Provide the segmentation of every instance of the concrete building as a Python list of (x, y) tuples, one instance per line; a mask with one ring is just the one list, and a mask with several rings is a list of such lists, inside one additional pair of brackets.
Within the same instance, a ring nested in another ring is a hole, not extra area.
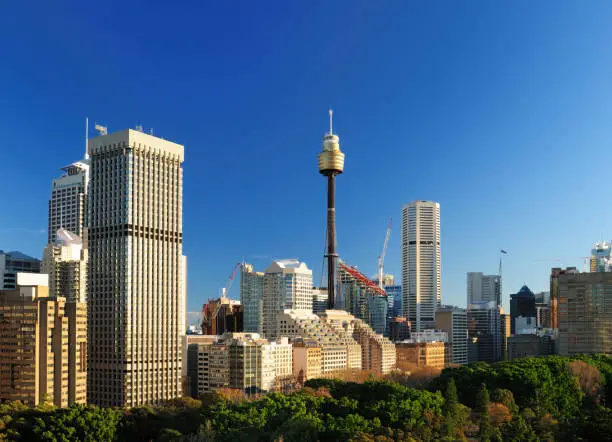
[(549, 324), (550, 328), (555, 329), (559, 329), (558, 322), (558, 302), (560, 293), (559, 280), (559, 276), (567, 274), (574, 274), (578, 273), (576, 267), (567, 267), (566, 269), (558, 268), (552, 268), (551, 272), (550, 281), (550, 320)]
[(264, 277), (263, 314), (263, 334), (268, 339), (276, 339), (277, 317), (285, 309), (312, 313), (313, 303), (312, 286), (312, 271), (303, 263), (293, 259), (275, 261), (266, 269)]
[(547, 329), (550, 328), (550, 292), (539, 292), (534, 295), (535, 300), (536, 316), (536, 326), (537, 330)]
[(402, 265), (402, 282), (403, 314), (411, 323), (414, 330), (419, 331), (433, 328), (435, 324), (435, 309), (441, 305), (441, 262), (440, 239), (440, 206), (438, 202), (424, 201), (415, 201), (406, 205), (402, 209), (401, 243)]
[[(493, 301), (490, 302), (479, 302), (468, 306), (467, 315), (468, 338), (472, 345), (476, 345), (476, 349), (468, 349), (468, 363), (480, 361), (491, 363), (501, 361), (503, 344), (501, 322), (501, 316), (503, 313), (503, 309)], [(469, 359), (470, 354), (477, 359)]]
[(537, 317), (535, 296), (531, 290), (526, 286), (524, 286), (515, 294), (510, 295), (511, 334), (534, 334), (537, 329)]
[(411, 331), (410, 322), (406, 318), (402, 317), (396, 317), (392, 318), (389, 324), (389, 332), (388, 336), (390, 341), (393, 342), (402, 341), (410, 338)]
[(86, 404), (87, 373), (86, 368), (87, 329), (87, 315), (86, 304), (81, 302), (68, 302), (63, 297), (49, 296), (47, 274), (38, 274), (18, 273), (16, 277), (16, 289), (0, 291), (0, 316), (2, 320), (0, 324), (0, 401), (21, 401), (33, 407), (46, 399), (55, 406), (66, 407), (74, 403)]
[(277, 330), (277, 335), (289, 337), (292, 342), (297, 339), (311, 340), (317, 343), (322, 349), (322, 359), (321, 370), (323, 374), (350, 369), (362, 369), (362, 363), (361, 346), (351, 337), (344, 333), (342, 335), (337, 333), (333, 326), (333, 322), (327, 321), (321, 316), (305, 311), (286, 310), (278, 315)]
[(203, 333), (207, 335), (222, 335), (229, 332), (234, 333), (238, 333), (243, 332), (243, 326), (244, 320), (243, 307), (239, 301), (231, 300), (226, 297), (224, 292), (223, 297), (216, 299), (211, 299), (203, 306), (202, 313), (202, 323), (201, 325)]
[(337, 272), (338, 278), (338, 288), (336, 302), (337, 308), (342, 309), (359, 319), (364, 321), (372, 327), (377, 334), (385, 334), (387, 326), (388, 297), (386, 292), (354, 267), (348, 265), (339, 260)]
[(40, 273), (41, 267), (41, 261), (17, 251), (3, 252), (5, 251), (0, 250), (0, 290), (13, 290), (17, 288), (17, 273)]
[(88, 380), (88, 403), (103, 406), (137, 406), (169, 400), (181, 396), (181, 337), (185, 331), (185, 260), (182, 254), (182, 164), (184, 157), (184, 146), (139, 131), (129, 129), (90, 139), (88, 146), (90, 158), (90, 183), (88, 201), (89, 284), (88, 289), (89, 325)]
[(292, 347), (286, 337), (277, 342), (271, 342), (254, 333), (227, 333), (214, 342), (198, 344), (198, 386), (199, 394), (225, 387), (239, 389), (249, 394), (256, 394), (277, 390), (280, 380), (292, 376), (293, 368)]
[(313, 313), (317, 314), (322, 313), (327, 309), (328, 303), (328, 292), (326, 288), (322, 288), (312, 287), (313, 301)]
[(240, 300), (244, 310), (243, 324), (245, 332), (256, 333), (263, 333), (263, 305), (264, 283), (264, 272), (255, 272), (252, 265), (248, 264), (242, 264), (240, 271)]
[(65, 229), (82, 238), (85, 236), (85, 227), (87, 215), (87, 197), (89, 178), (89, 159), (86, 158), (82, 160), (69, 165), (61, 169), (64, 173), (59, 178), (55, 178), (52, 183), (51, 198), (49, 202), (48, 225), (48, 244), (54, 244), (56, 241), (56, 234), (59, 229)]
[(594, 273), (566, 273), (558, 275), (559, 285), (558, 312), (559, 340), (559, 354), (567, 356), (583, 353), (596, 353), (612, 355), (612, 272), (598, 272)]
[(480, 302), (494, 302), (498, 305), (501, 305), (501, 275), (485, 275), (480, 272), (469, 272), (467, 275), (467, 303), (468, 305)]
[(501, 332), (501, 340), (502, 346), (501, 353), (501, 360), (508, 360), (508, 340), (511, 335), (511, 319), (510, 314), (504, 313), (501, 310), (500, 315), (500, 320), (501, 324), (500, 328)]
[(451, 346), (451, 355), (450, 360), (451, 364), (464, 365), (468, 363), (468, 343), (467, 320), (467, 313), (465, 309), (449, 306), (442, 306), (436, 312), (436, 329), (446, 332)]
[(523, 334), (512, 336), (508, 339), (508, 359), (511, 360), (524, 357), (528, 357), (543, 356), (553, 354), (553, 341), (551, 336), (546, 334)]
[[(199, 349), (199, 344), (211, 344), (217, 341), (219, 337), (215, 335), (207, 335), (187, 334), (182, 337), (182, 371), (181, 373), (183, 381), (183, 395), (195, 398), (199, 397), (198, 377), (200, 360)], [(208, 364), (208, 357), (202, 364)], [(206, 365), (207, 370), (209, 365)]]
[(591, 256), (589, 260), (589, 268), (590, 272), (603, 272), (612, 271), (612, 262), (611, 258), (612, 248), (609, 242), (604, 241), (602, 242), (596, 242), (591, 252)]
[(322, 367), (323, 359), (321, 346), (315, 340), (308, 340), (296, 339), (292, 341), (293, 349), (293, 375), (299, 384), (303, 384), (306, 380), (320, 378), (323, 373)]
[(69, 302), (86, 302), (87, 296), (87, 250), (83, 247), (83, 243), (82, 239), (71, 232), (64, 229), (58, 229), (55, 236), (55, 243), (47, 245), (43, 251), (42, 272), (49, 275), (49, 292), (51, 296), (60, 296), (65, 298)]
[(405, 370), (411, 370), (417, 368), (429, 367), (432, 368), (443, 369), (448, 365), (449, 357), (448, 343), (442, 342), (430, 341), (416, 342), (409, 340), (402, 342), (396, 343), (397, 364), (398, 368)]
[(395, 367), (396, 361), (396, 354), (395, 345), (388, 339), (382, 335), (376, 333), (368, 324), (356, 318), (354, 322), (353, 338), (360, 344), (362, 351), (362, 369), (371, 371), (378, 374), (387, 374)]

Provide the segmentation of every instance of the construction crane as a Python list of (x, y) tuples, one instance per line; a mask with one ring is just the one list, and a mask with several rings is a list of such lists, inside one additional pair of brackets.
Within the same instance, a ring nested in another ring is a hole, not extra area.
[(390, 219), (386, 233), (383, 247), (382, 252), (378, 258), (378, 278), (379, 288), (383, 289), (383, 269), (384, 261), (388, 244), (392, 226), (392, 217)]
[(222, 289), (222, 297), (225, 297), (224, 298), (229, 296), (229, 292), (233, 284), (236, 274), (242, 263), (238, 262), (235, 266), (230, 275), (228, 279), (227, 287)]

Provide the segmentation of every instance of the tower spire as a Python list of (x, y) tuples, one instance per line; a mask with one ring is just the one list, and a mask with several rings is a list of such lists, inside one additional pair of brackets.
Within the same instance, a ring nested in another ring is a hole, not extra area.
[(333, 127), (332, 123), (333, 119), (333, 110), (330, 106), (329, 111), (329, 126), (330, 124), (329, 134), (332, 135), (333, 133)]

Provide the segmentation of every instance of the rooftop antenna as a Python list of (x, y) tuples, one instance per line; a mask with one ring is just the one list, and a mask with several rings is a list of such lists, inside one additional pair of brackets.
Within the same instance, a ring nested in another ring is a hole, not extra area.
[(86, 117), (86, 122), (85, 141), (85, 158), (86, 160), (89, 159), (88, 148), (88, 117)]
[(330, 106), (329, 112), (329, 116), (330, 126), (329, 134), (332, 135), (333, 133), (332, 126), (333, 114), (333, 110)]

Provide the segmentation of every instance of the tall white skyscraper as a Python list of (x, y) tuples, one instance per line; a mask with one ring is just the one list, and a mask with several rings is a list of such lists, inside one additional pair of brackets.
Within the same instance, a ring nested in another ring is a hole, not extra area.
[(89, 214), (88, 359), (88, 403), (104, 406), (137, 406), (149, 403), (157, 403), (181, 396), (181, 336), (184, 332), (184, 259), (182, 253), (182, 163), (184, 159), (184, 146), (129, 129), (88, 140), (91, 168), (89, 200)]
[(435, 327), (435, 310), (441, 303), (441, 260), (440, 237), (440, 203), (429, 201), (414, 201), (402, 207), (401, 245), (402, 261), (402, 283), (403, 315), (409, 319), (413, 330), (420, 331)]
[(469, 305), (482, 301), (491, 302), (491, 301), (495, 302), (495, 305), (501, 305), (501, 277), (498, 275), (484, 275), (480, 272), (467, 272), (467, 304), (469, 309)]
[(55, 243), (57, 230), (61, 228), (65, 229), (82, 238), (84, 234), (83, 230), (86, 220), (86, 208), (89, 177), (89, 160), (85, 159), (74, 163), (61, 169), (65, 173), (61, 176), (53, 180), (51, 198), (49, 201), (48, 238), (48, 244)]
[(277, 323), (278, 315), (286, 309), (290, 310), (312, 312), (313, 302), (312, 287), (312, 271), (303, 263), (293, 259), (274, 261), (266, 270), (264, 274), (263, 315), (263, 331), (266, 339), (275, 339), (277, 335)]

